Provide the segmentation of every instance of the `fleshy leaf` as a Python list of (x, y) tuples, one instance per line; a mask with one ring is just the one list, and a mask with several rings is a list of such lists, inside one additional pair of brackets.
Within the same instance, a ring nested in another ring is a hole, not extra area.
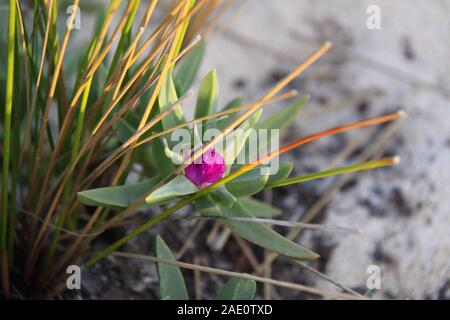
[(231, 208), (236, 200), (237, 200), (228, 190), (222, 187), (210, 193), (213, 200), (217, 201), (220, 205), (226, 208)]
[(196, 209), (203, 215), (206, 216), (220, 216), (221, 212), (219, 207), (212, 199), (211, 195), (206, 195), (194, 201)]
[(279, 111), (272, 114), (260, 122), (257, 126), (258, 128), (271, 129), (281, 129), (285, 128), (293, 122), (301, 109), (309, 99), (309, 96), (304, 96), (288, 106)]
[(197, 74), (203, 58), (205, 50), (205, 44), (203, 40), (195, 46), (177, 66), (176, 71), (174, 78), (174, 82), (178, 96), (183, 96), (191, 86), (194, 81)]
[(148, 196), (145, 201), (149, 204), (161, 203), (174, 198), (194, 193), (198, 191), (198, 188), (188, 179), (183, 175), (179, 175), (173, 179), (163, 186), (157, 189)]
[[(221, 119), (217, 121), (217, 125), (215, 127), (221, 131), (222, 131), (234, 121), (237, 117), (238, 112), (230, 114), (229, 114), (224, 118)], [(235, 108), (240, 107), (242, 104), (242, 98), (236, 98), (229, 102), (222, 110), (224, 111)]]
[(251, 133), (251, 129), (255, 126), (259, 119), (262, 113), (262, 109), (256, 112), (245, 121), (236, 129), (225, 137), (225, 146), (223, 154), (226, 164), (230, 166), (233, 163), (240, 153), (245, 145), (248, 138)]
[(253, 215), (256, 217), (263, 218), (271, 218), (280, 215), (281, 213), (280, 209), (273, 207), (268, 205), (263, 202), (257, 200), (250, 197), (246, 198), (241, 198), (238, 200), (241, 205), (248, 211)]
[(254, 296), (256, 289), (256, 283), (254, 280), (250, 280), (234, 277), (228, 280), (222, 288), (215, 299), (220, 300), (252, 300)]
[(215, 69), (214, 69), (206, 75), (203, 80), (202, 80), (197, 98), (195, 113), (195, 119), (202, 117), (212, 114), (216, 111), (217, 106), (218, 86), (217, 73)]
[(249, 143), (247, 142), (242, 152), (246, 151), (246, 155), (251, 162), (258, 158), (258, 155), (264, 155), (268, 151), (264, 152), (268, 147), (273, 138), (272, 130), (279, 130), (287, 127), (291, 123), (292, 123), (303, 105), (306, 103), (309, 97), (308, 96), (304, 96), (290, 105), (277, 112), (272, 114), (266, 118), (255, 125), (256, 129), (267, 129), (267, 135), (266, 139), (258, 139), (258, 148), (250, 148)]
[[(183, 276), (179, 267), (162, 263), (157, 263), (158, 272), (160, 288), (161, 300), (185, 300), (189, 299), (185, 283)], [(158, 234), (156, 237), (156, 253), (157, 257), (168, 260), (175, 260), (169, 248), (161, 237)]]
[[(221, 222), (234, 233), (255, 244), (282, 255), (298, 260), (312, 260), (319, 257), (317, 254), (305, 248), (282, 236), (266, 225), (256, 222), (240, 221), (236, 221), (229, 219), (225, 219)], [(226, 217), (253, 217), (252, 214), (242, 207), (239, 202), (236, 202), (234, 206), (230, 209), (223, 208), (221, 211), (222, 215)]]
[(257, 167), (243, 174), (229, 182), (225, 184), (226, 187), (229, 192), (236, 197), (243, 197), (255, 194), (262, 190), (266, 184), (268, 180), (269, 175), (263, 175), (261, 171), (262, 167)]
[(291, 163), (280, 163), (278, 169), (278, 170), (275, 174), (271, 174), (268, 179), (267, 183), (272, 183), (286, 179), (290, 174), (293, 168), (293, 164)]
[(123, 185), (122, 186), (98, 188), (78, 192), (78, 200), (85, 205), (93, 206), (97, 206), (109, 208), (126, 208), (138, 198), (143, 195), (156, 185), (159, 177), (155, 177), (147, 181), (135, 184)]
[[(158, 96), (158, 101), (160, 112), (164, 111), (167, 107), (177, 101), (178, 97), (175, 88), (171, 74), (168, 74), (165, 78)], [(174, 111), (166, 116), (162, 119), (162, 123), (163, 129), (169, 129), (174, 127), (179, 124), (185, 122), (184, 118), (183, 111), (180, 105), (177, 105)]]

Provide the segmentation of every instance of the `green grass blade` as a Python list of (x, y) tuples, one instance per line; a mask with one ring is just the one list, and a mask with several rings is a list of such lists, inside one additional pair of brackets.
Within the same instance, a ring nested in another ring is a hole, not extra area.
[(13, 104), (14, 76), (15, 52), (16, 8), (15, 0), (10, 0), (9, 11), (8, 43), (7, 71), (6, 86), (5, 112), (4, 117), (4, 140), (3, 145), (2, 190), (2, 211), (0, 243), (0, 250), (2, 251), (6, 250), (7, 236), (8, 212), (8, 189), (9, 171), (10, 157), (11, 135), (11, 124)]
[(120, 39), (113, 57), (112, 61), (110, 65), (109, 70), (107, 77), (107, 81), (109, 81), (111, 76), (116, 69), (118, 63), (122, 55), (127, 49), (127, 44), (130, 34), (131, 29), (136, 15), (137, 10), (140, 4), (140, 0), (137, 0), (128, 16)]
[(360, 171), (373, 169), (382, 167), (396, 165), (399, 161), (399, 157), (394, 157), (385, 159), (371, 161), (363, 163), (352, 165), (340, 168), (314, 173), (309, 174), (284, 180), (272, 183), (268, 183), (264, 188), (271, 188), (289, 185), (328, 177), (342, 174)]

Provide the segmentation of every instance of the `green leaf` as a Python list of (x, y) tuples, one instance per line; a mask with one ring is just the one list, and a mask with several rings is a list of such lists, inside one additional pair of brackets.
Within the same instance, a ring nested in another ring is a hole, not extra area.
[[(221, 222), (232, 231), (248, 241), (284, 256), (299, 260), (312, 260), (320, 257), (315, 253), (293, 242), (279, 234), (266, 225), (257, 222), (239, 221), (234, 221), (230, 219), (225, 219)], [(223, 217), (254, 217), (251, 213), (244, 209), (240, 203), (236, 202), (234, 206), (230, 209), (223, 208), (221, 211)]]
[(280, 215), (281, 213), (280, 209), (270, 206), (262, 202), (249, 197), (250, 198), (241, 198), (238, 200), (242, 207), (251, 213), (253, 216), (261, 218), (271, 218)]
[(261, 121), (257, 127), (263, 129), (261, 128), (268, 129), (281, 129), (285, 128), (292, 123), (295, 118), (298, 114), (300, 110), (308, 100), (310, 96), (304, 96), (296, 101), (290, 105), (277, 112), (272, 114), (265, 119)]
[(216, 112), (217, 105), (218, 87), (217, 73), (215, 69), (214, 69), (205, 76), (201, 83), (199, 91), (197, 98), (195, 113), (195, 119), (200, 118), (212, 114)]
[(259, 166), (245, 173), (225, 184), (226, 187), (229, 192), (236, 197), (243, 197), (255, 194), (262, 190), (266, 184), (268, 180), (269, 175), (263, 175), (261, 172), (262, 167)]
[[(259, 119), (262, 113), (262, 109), (257, 111), (245, 121), (236, 129), (225, 137), (225, 146), (223, 154), (224, 159), (226, 164), (232, 164), (238, 156), (242, 150), (246, 143), (252, 131), (251, 129), (255, 126)], [(232, 166), (228, 166), (229, 169)]]
[[(161, 300), (185, 300), (189, 299), (185, 283), (183, 276), (179, 267), (162, 263), (157, 263), (158, 274), (159, 278)], [(156, 253), (157, 257), (168, 260), (175, 260), (169, 248), (161, 237), (158, 234), (156, 237)]]
[(171, 159), (166, 156), (164, 151), (165, 147), (160, 139), (156, 139), (151, 141), (149, 145), (150, 153), (149, 162), (150, 160), (152, 166), (159, 174), (163, 178), (164, 178), (173, 172), (175, 168), (174, 164)]
[[(173, 82), (172, 75), (168, 74), (165, 78), (158, 96), (158, 101), (160, 112), (162, 112), (167, 109), (168, 106), (176, 102), (178, 99), (177, 93)], [(184, 118), (183, 111), (179, 103), (175, 108), (175, 110), (166, 116), (161, 120), (163, 128), (168, 129), (172, 128), (181, 123), (185, 122)]]
[(250, 148), (248, 142), (246, 143), (244, 151), (249, 160), (253, 161), (258, 158), (260, 153), (266, 154), (268, 152), (262, 152), (267, 148), (269, 143), (272, 141), (274, 132), (271, 130), (279, 130), (284, 128), (288, 126), (293, 121), (303, 105), (306, 103), (309, 97), (308, 96), (304, 96), (292, 104), (273, 114), (263, 120), (256, 125), (255, 124), (256, 129), (267, 129), (267, 135), (266, 139), (258, 139), (258, 148)]
[(97, 206), (109, 208), (126, 208), (138, 198), (143, 195), (156, 185), (159, 177), (155, 177), (147, 181), (135, 184), (124, 185), (120, 186), (99, 188), (82, 191), (77, 193), (79, 201), (83, 204), (91, 206)]
[(203, 58), (205, 51), (205, 44), (203, 40), (195, 46), (177, 66), (176, 71), (174, 78), (174, 82), (178, 96), (183, 96), (191, 86), (197, 74)]
[(269, 175), (268, 182), (266, 183), (273, 183), (286, 179), (290, 174), (293, 168), (293, 164), (291, 163), (280, 163), (278, 169), (278, 171), (274, 174)]
[(234, 277), (228, 280), (217, 295), (216, 300), (252, 300), (254, 296), (256, 289), (256, 283), (254, 280), (250, 280)]
[[(230, 114), (229, 114), (224, 118), (217, 121), (217, 125), (215, 127), (221, 131), (222, 131), (232, 123), (237, 117), (238, 112)], [(236, 98), (229, 102), (222, 110), (224, 111), (239, 107), (243, 104), (242, 98)]]
[(211, 195), (206, 195), (194, 201), (194, 203), (196, 208), (202, 215), (207, 216), (220, 216), (221, 214), (220, 208), (216, 204), (212, 198)]
[(145, 200), (147, 204), (161, 203), (174, 198), (194, 193), (198, 191), (198, 188), (187, 178), (183, 175), (179, 175), (173, 179), (163, 186), (157, 189), (148, 196)]
[(211, 191), (211, 195), (212, 199), (216, 201), (221, 205), (226, 208), (231, 208), (236, 200), (237, 200), (228, 190), (223, 187), (220, 188), (212, 192)]

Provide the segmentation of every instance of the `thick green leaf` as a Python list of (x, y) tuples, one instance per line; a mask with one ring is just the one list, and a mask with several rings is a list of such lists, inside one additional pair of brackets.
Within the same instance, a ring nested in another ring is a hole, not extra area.
[(310, 96), (304, 96), (296, 101), (290, 105), (277, 112), (272, 114), (265, 119), (260, 122), (257, 126), (258, 128), (271, 129), (281, 129), (285, 128), (290, 124), (291, 124), (298, 114), (300, 110), (308, 100)]
[(238, 200), (241, 205), (248, 211), (253, 215), (256, 217), (263, 218), (271, 218), (280, 215), (281, 213), (280, 209), (270, 206), (262, 202), (249, 197), (250, 198), (241, 198)]
[(194, 201), (194, 203), (196, 208), (202, 215), (207, 216), (215, 217), (216, 216), (220, 216), (221, 212), (219, 207), (214, 201), (211, 196), (212, 195), (206, 195)]
[(147, 204), (161, 203), (174, 198), (194, 193), (198, 191), (198, 188), (188, 179), (183, 175), (179, 175), (173, 179), (163, 186), (157, 189), (148, 196), (145, 200)]
[[(234, 162), (242, 150), (245, 145), (247, 140), (252, 132), (252, 128), (256, 125), (262, 113), (262, 109), (256, 112), (240, 125), (239, 127), (229, 134), (224, 138), (225, 144), (223, 155), (226, 164), (230, 165)], [(244, 160), (245, 162), (245, 158), (238, 158)], [(231, 166), (227, 167), (230, 168)]]
[(212, 69), (204, 78), (201, 83), (197, 99), (195, 114), (195, 119), (202, 117), (212, 114), (216, 112), (218, 97), (218, 86), (217, 73), (215, 69)]
[[(217, 121), (215, 128), (220, 129), (218, 130), (222, 131), (227, 127), (237, 118), (238, 112), (230, 114), (229, 114), (225, 117)], [(239, 107), (243, 104), (242, 98), (236, 98), (229, 102), (222, 110), (224, 111), (235, 108)]]
[(278, 171), (274, 174), (269, 175), (268, 182), (266, 183), (272, 183), (286, 179), (292, 171), (293, 165), (292, 163), (280, 163), (278, 169)]
[(159, 177), (155, 177), (147, 181), (135, 184), (124, 185), (120, 186), (99, 188), (87, 190), (78, 193), (78, 200), (85, 205), (93, 206), (97, 206), (109, 208), (126, 208), (138, 198), (143, 195), (156, 185)]
[(269, 176), (261, 173), (261, 167), (257, 167), (243, 174), (229, 182), (225, 184), (226, 187), (229, 192), (236, 197), (244, 197), (255, 194), (262, 190), (266, 184)]
[[(183, 276), (179, 267), (162, 263), (157, 263), (158, 273), (159, 278), (161, 299), (164, 300), (185, 300), (189, 299), (185, 283)], [(156, 253), (157, 257), (168, 260), (175, 260), (169, 248), (161, 237), (158, 234), (156, 237)]]
[(176, 71), (174, 78), (174, 82), (178, 95), (181, 96), (186, 93), (191, 86), (197, 74), (203, 58), (205, 50), (205, 44), (203, 40), (195, 46), (177, 66)]
[[(176, 92), (175, 88), (171, 74), (168, 74), (165, 78), (158, 96), (158, 102), (161, 113), (168, 108), (172, 104), (178, 100), (177, 92)], [(172, 128), (181, 123), (185, 122), (184, 118), (183, 111), (180, 105), (177, 105), (174, 111), (162, 119), (162, 123), (163, 129), (168, 129)]]
[[(293, 242), (279, 234), (266, 225), (257, 222), (239, 221), (234, 221), (230, 219), (225, 219), (221, 222), (232, 231), (247, 240), (267, 249), (288, 257), (299, 260), (312, 260), (320, 257), (315, 253)], [(221, 212), (223, 216), (228, 217), (253, 217), (253, 215), (241, 206), (238, 201), (231, 209), (222, 208)]]
[(236, 200), (237, 200), (228, 190), (223, 187), (222, 187), (210, 193), (213, 200), (217, 201), (220, 205), (226, 208), (231, 208)]
[(243, 151), (250, 161), (253, 161), (261, 156), (261, 152), (263, 156), (270, 150), (266, 150), (270, 144), (271, 148), (275, 147), (271, 145), (272, 139), (277, 139), (277, 137), (272, 135), (278, 133), (272, 130), (279, 130), (284, 128), (288, 126), (293, 121), (303, 105), (305, 104), (308, 99), (308, 96), (305, 96), (296, 101), (292, 104), (282, 109), (282, 110), (271, 115), (255, 125), (255, 129), (267, 129), (267, 134), (266, 139), (260, 139), (258, 136), (258, 148), (250, 148), (248, 140)]
[(148, 159), (152, 166), (159, 174), (163, 179), (170, 174), (175, 170), (175, 166), (171, 159), (166, 156), (165, 151), (165, 147), (160, 139), (156, 139), (151, 141), (149, 145), (149, 149), (151, 150), (149, 159)]
[(252, 300), (254, 296), (256, 289), (256, 283), (254, 280), (250, 280), (234, 277), (228, 280), (222, 288), (215, 299), (220, 300)]

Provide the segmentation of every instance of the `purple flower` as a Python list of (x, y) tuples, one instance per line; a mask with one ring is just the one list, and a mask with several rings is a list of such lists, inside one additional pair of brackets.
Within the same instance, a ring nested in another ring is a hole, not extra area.
[(209, 149), (197, 160), (192, 163), (185, 168), (185, 176), (198, 187), (199, 187), (213, 183), (219, 180), (223, 176), (226, 166), (224, 162), (224, 158), (217, 152), (213, 149)]

